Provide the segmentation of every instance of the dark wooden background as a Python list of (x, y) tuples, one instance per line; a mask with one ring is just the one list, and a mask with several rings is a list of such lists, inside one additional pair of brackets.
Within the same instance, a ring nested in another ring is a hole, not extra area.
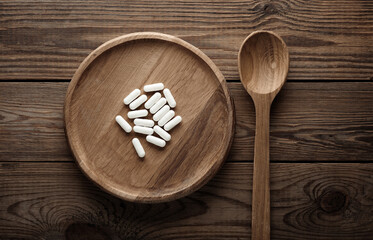
[[(49, 1), (1, 0), (0, 8), (0, 239), (168, 239), (250, 239), (251, 199), (254, 122), (254, 111), (252, 101), (238, 81), (237, 55), (240, 44), (248, 34), (255, 30), (264, 29), (276, 31), (286, 42), (289, 48), (291, 61), (288, 82), (272, 106), (271, 133), (271, 239), (373, 239), (373, 0), (277, 0), (233, 0), (183, 0), (177, 1), (165, 0), (109, 1), (93, 0)], [(102, 191), (88, 180), (76, 166), (66, 143), (62, 121), (64, 96), (70, 79), (81, 61), (94, 49), (106, 41), (120, 35), (139, 31), (155, 31), (176, 35), (204, 51), (217, 65), (226, 77), (236, 108), (236, 133), (230, 156), (221, 171), (203, 188), (190, 196), (171, 202), (156, 205), (134, 204), (120, 200)]]

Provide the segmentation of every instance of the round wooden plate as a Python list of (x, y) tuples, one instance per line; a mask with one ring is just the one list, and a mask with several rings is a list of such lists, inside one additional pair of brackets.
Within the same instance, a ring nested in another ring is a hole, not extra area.
[[(214, 175), (227, 157), (234, 133), (234, 113), (232, 104), (223, 75), (210, 59), (197, 48), (176, 37), (158, 33), (143, 32), (125, 35), (106, 42), (90, 54), (80, 65), (68, 87), (64, 109), (65, 129), (69, 144), (80, 168), (92, 180), (107, 191), (121, 198), (129, 201), (153, 203), (171, 200), (184, 196), (198, 189)], [(163, 82), (165, 87), (170, 89), (177, 103), (175, 113), (183, 118), (182, 123), (170, 131), (172, 138), (163, 149), (146, 142), (145, 136), (133, 132), (126, 134), (115, 121), (115, 115), (122, 115), (132, 126), (134, 121), (127, 119), (128, 106), (123, 105), (123, 98), (136, 88), (143, 90), (144, 85)], [(131, 142), (134, 137), (138, 137), (146, 152), (145, 159), (139, 159)]]

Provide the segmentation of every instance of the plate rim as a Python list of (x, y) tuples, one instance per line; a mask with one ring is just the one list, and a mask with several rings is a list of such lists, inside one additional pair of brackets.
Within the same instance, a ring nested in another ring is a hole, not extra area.
[[(65, 98), (63, 112), (64, 130), (68, 145), (78, 166), (85, 176), (106, 192), (124, 200), (139, 203), (158, 203), (170, 201), (178, 199), (196, 191), (203, 186), (215, 176), (218, 171), (222, 166), (227, 158), (232, 144), (235, 130), (235, 109), (233, 100), (230, 95), (224, 76), (219, 69), (208, 56), (199, 49), (191, 44), (175, 36), (170, 35), (157, 32), (136, 32), (134, 33), (126, 34), (112, 39), (102, 44), (94, 50), (84, 59), (75, 72), (68, 86)], [(70, 126), (70, 105), (74, 91), (79, 80), (89, 65), (104, 52), (118, 45), (128, 42), (143, 39), (161, 40), (177, 44), (189, 50), (203, 60), (214, 73), (220, 84), (224, 92), (228, 108), (228, 125), (229, 129), (228, 144), (225, 144), (226, 148), (223, 156), (212, 165), (205, 174), (196, 181), (181, 190), (172, 192), (161, 196), (154, 196), (148, 197), (135, 195), (116, 188), (112, 186), (105, 181), (100, 180), (100, 177), (91, 170), (81, 158), (77, 152), (77, 147), (73, 140), (69, 130)]]

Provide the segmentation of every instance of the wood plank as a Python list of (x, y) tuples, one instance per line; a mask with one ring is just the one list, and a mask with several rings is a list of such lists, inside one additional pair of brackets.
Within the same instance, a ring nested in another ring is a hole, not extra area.
[(79, 0), (67, 1), (58, 0), (54, 1), (27, 0), (9, 1), (1, 1), (0, 10), (0, 79), (70, 79), (81, 61), (94, 49), (109, 39), (128, 33), (142, 31), (156, 31), (176, 35), (201, 49), (216, 63), (228, 80), (238, 80), (237, 55), (241, 43), (250, 32), (261, 29), (274, 30), (282, 36), (289, 47), (291, 61), (288, 79), (315, 79), (319, 80), (330, 79), (336, 80), (345, 79), (368, 80), (373, 78), (373, 27), (373, 2), (364, 0), (352, 1), (347, 0), (317, 1), (284, 0), (278, 1), (259, 0), (211, 1), (207, 0), (159, 1), (146, 0), (109, 2), (100, 0), (96, 1), (83, 1)]
[[(3, 239), (66, 239), (103, 239), (248, 239), (250, 235), (252, 170), (252, 163), (228, 162), (213, 180), (200, 190), (190, 196), (171, 202), (153, 205), (129, 203), (118, 199), (100, 190), (84, 177), (74, 163), (13, 163), (0, 163), (0, 231)], [(372, 212), (373, 200), (373, 166), (369, 164), (275, 164), (271, 164), (271, 239), (370, 239), (373, 234), (373, 216)]]
[(68, 83), (0, 83), (0, 156), (0, 161), (27, 161), (32, 156), (43, 161), (71, 161), (71, 155), (65, 138), (63, 118), (63, 105)]
[[(270, 157), (271, 161), (373, 161), (373, 83), (315, 83), (309, 84), (289, 82), (275, 99), (271, 112), (271, 120)], [(15, 83), (1, 82), (0, 90), (0, 161), (64, 161), (71, 161), (70, 151), (66, 143), (63, 127), (63, 104), (68, 82), (29, 83), (25, 82)], [(228, 83), (229, 88), (235, 103), (236, 121), (236, 130), (233, 144), (230, 153), (232, 161), (252, 161), (255, 124), (255, 113), (251, 99), (239, 83)]]
[[(288, 82), (283, 88), (272, 104), (271, 113), (270, 140), (270, 161), (372, 161), (373, 155), (373, 83), (315, 83), (309, 84)], [(252, 160), (255, 125), (255, 111), (251, 99), (240, 84), (229, 84), (236, 108), (236, 132), (231, 151), (232, 159), (243, 161)]]

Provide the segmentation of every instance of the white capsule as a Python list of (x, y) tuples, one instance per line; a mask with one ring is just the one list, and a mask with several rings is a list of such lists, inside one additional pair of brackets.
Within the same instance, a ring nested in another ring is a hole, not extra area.
[(125, 97), (123, 101), (125, 105), (128, 105), (129, 104), (135, 99), (139, 96), (140, 96), (141, 92), (140, 89), (136, 89), (132, 91), (129, 95)]
[(147, 96), (146, 95), (142, 95), (139, 97), (130, 104), (129, 107), (131, 110), (135, 110), (136, 109), (147, 100)]
[(152, 114), (156, 113), (159, 109), (165, 105), (167, 101), (166, 100), (163, 96), (162, 98), (157, 101), (150, 109), (150, 111)]
[(146, 92), (150, 92), (159, 91), (163, 89), (164, 88), (164, 84), (162, 83), (154, 83), (156, 84), (145, 85), (144, 87), (144, 91)]
[(170, 109), (171, 108), (167, 105), (163, 106), (158, 112), (155, 112), (157, 113), (153, 115), (153, 120), (155, 121), (159, 121)]
[(155, 127), (154, 125), (154, 129), (153, 127), (155, 133), (156, 133), (162, 138), (166, 141), (170, 141), (171, 139), (171, 135), (164, 130), (160, 127), (157, 124)]
[(158, 122), (158, 125), (161, 126), (163, 126), (170, 120), (174, 117), (175, 113), (173, 110), (168, 111)]
[(128, 133), (132, 131), (132, 127), (131, 126), (122, 116), (118, 115), (115, 119), (116, 121), (121, 127), (124, 131)]
[(139, 157), (141, 158), (145, 157), (145, 153), (144, 149), (141, 144), (138, 138), (133, 138), (132, 142), (135, 149)]
[(166, 124), (165, 123), (164, 128), (167, 132), (168, 131), (172, 129), (182, 121), (182, 120), (181, 116), (177, 116), (171, 120)]
[(163, 93), (168, 103), (171, 108), (175, 108), (176, 106), (176, 102), (173, 96), (168, 88), (167, 88), (163, 90)]
[(137, 118), (134, 120), (134, 124), (138, 126), (151, 127), (155, 126), (154, 125), (154, 121), (149, 119), (143, 119)]
[(146, 109), (148, 109), (152, 107), (161, 97), (161, 94), (158, 92), (156, 93), (151, 97), (149, 99), (145, 104), (146, 105), (144, 105)]
[(134, 126), (133, 128), (134, 132), (146, 135), (150, 135), (154, 133), (154, 132), (153, 128), (146, 127), (140, 126)]
[(164, 147), (166, 144), (166, 142), (162, 139), (154, 136), (148, 135), (146, 138), (146, 139), (148, 142), (160, 147)]
[(144, 109), (141, 110), (129, 111), (127, 115), (128, 117), (128, 118), (132, 119), (137, 118), (144, 117), (148, 115), (148, 111)]

